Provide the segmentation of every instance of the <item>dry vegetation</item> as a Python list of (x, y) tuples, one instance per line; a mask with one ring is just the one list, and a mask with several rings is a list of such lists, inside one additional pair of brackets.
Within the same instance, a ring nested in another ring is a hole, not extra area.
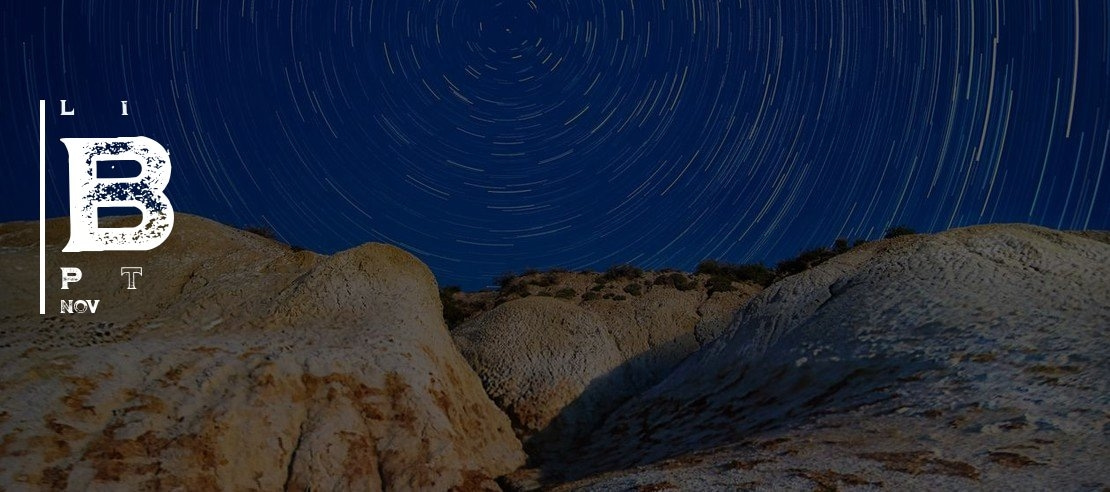
[[(561, 268), (545, 270), (529, 269), (518, 274), (509, 272), (497, 277), (494, 282), (498, 288), (465, 293), (457, 286), (443, 287), (440, 292), (444, 318), (449, 328), (454, 328), (474, 317), (510, 300), (533, 296), (547, 296), (578, 303), (602, 301), (622, 301), (641, 296), (653, 288), (665, 288), (683, 291), (702, 289), (711, 297), (714, 293), (735, 291), (742, 283), (766, 287), (783, 278), (806, 271), (867, 241), (857, 240), (851, 243), (846, 239), (837, 239), (831, 247), (821, 247), (805, 250), (793, 258), (781, 261), (772, 268), (760, 263), (736, 264), (710, 259), (700, 262), (692, 273), (669, 269), (657, 271), (645, 271), (635, 266), (624, 264), (615, 265), (600, 273), (586, 270), (576, 272)], [(911, 229), (899, 225), (888, 230), (884, 237), (889, 238), (916, 233)]]

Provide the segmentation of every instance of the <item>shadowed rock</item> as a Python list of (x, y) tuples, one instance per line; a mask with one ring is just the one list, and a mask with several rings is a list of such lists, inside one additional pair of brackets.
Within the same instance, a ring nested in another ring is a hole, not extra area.
[(548, 291), (605, 292), (609, 284), (617, 286), (636, 285), (638, 294), (619, 299), (599, 297), (584, 301), (534, 296), (510, 300), (460, 326), (451, 333), (464, 356), (478, 374), (492, 399), (509, 415), (534, 462), (542, 462), (560, 454), (575, 452), (594, 428), (622, 402), (663, 378), (676, 364), (723, 331), (733, 313), (759, 287), (739, 284), (737, 291), (710, 294), (700, 281), (684, 291), (654, 283), (650, 277), (670, 274), (647, 273), (645, 278), (625, 278), (607, 284), (592, 273), (541, 273)]
[(754, 298), (720, 338), (683, 362), (664, 380), (613, 412), (584, 449), (561, 465), (548, 465), (580, 480), (563, 486), (568, 489), (623, 490), (775, 488), (801, 489), (870, 486), (953, 489), (994, 488), (1099, 489), (1108, 483), (1106, 438), (1110, 368), (1105, 359), (1110, 350), (1110, 248), (1103, 235), (1063, 233), (1028, 225), (970, 227), (930, 236), (904, 237), (863, 246), (809, 271), (778, 282)]

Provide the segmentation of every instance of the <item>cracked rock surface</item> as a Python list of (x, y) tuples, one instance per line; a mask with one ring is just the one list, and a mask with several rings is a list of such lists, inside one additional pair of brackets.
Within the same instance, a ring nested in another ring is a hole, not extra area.
[[(63, 219), (49, 222), (48, 308), (53, 314), (61, 299), (100, 299), (97, 313), (38, 316), (36, 224), (0, 224), (0, 457), (2, 488), (438, 490), (526, 489), (541, 486), (559, 490), (916, 489), (1104, 489), (1110, 486), (1110, 362), (1110, 233), (1063, 232), (1023, 225), (982, 226), (868, 243), (764, 289), (747, 285), (711, 294), (700, 279), (683, 290), (645, 274), (610, 281), (572, 272), (531, 275), (517, 297), (482, 310), (449, 334), (434, 279), (422, 263), (396, 248), (372, 243), (330, 256), (318, 255), (180, 213), (173, 236), (152, 253), (59, 254), (68, 227)], [(81, 267), (84, 280), (58, 291), (58, 267)], [(122, 266), (143, 266), (138, 292), (123, 289)], [(526, 466), (520, 438), (533, 459)]]
[[(37, 312), (37, 227), (34, 223), (0, 225), (0, 288), (6, 293), (0, 328), (0, 483), (11, 487), (218, 490), (273, 489), (496, 489), (493, 479), (522, 465), (524, 456), (507, 417), (487, 397), (479, 381), (455, 347), (443, 323), (436, 284), (429, 270), (411, 255), (390, 246), (371, 243), (327, 257), (305, 252), (200, 218), (177, 213), (175, 228), (167, 242), (150, 253), (59, 254), (68, 229), (64, 219), (49, 222), (49, 312), (56, 312), (60, 297), (100, 299), (97, 314), (40, 316)], [(80, 267), (84, 279), (63, 292), (55, 284), (60, 266)], [(120, 266), (143, 266), (137, 292), (122, 289)]]
[[(510, 300), (480, 315), (451, 332), (458, 347), (481, 379), (492, 399), (508, 414), (534, 461), (545, 461), (577, 449), (600, 420), (624, 401), (663, 378), (674, 366), (725, 330), (734, 312), (761, 287), (736, 282), (736, 291), (708, 293), (702, 277), (686, 291), (653, 282), (655, 277), (669, 274), (648, 272), (640, 278), (609, 282), (619, 286), (631, 283), (641, 285), (640, 295), (628, 295), (623, 299), (599, 298), (584, 301), (538, 296)], [(595, 274), (555, 273), (550, 290), (566, 288), (583, 292), (594, 286), (603, 293), (605, 285)]]
[(660, 382), (613, 411), (570, 460), (547, 464), (543, 473), (569, 481), (561, 489), (618, 490), (734, 490), (740, 488), (811, 489), (870, 488), (963, 490), (972, 489), (1104, 489), (1110, 482), (1108, 434), (1110, 427), (1110, 331), (1110, 248), (1105, 234), (1061, 232), (1025, 225), (994, 225), (959, 229), (928, 236), (908, 236), (858, 247), (813, 269), (778, 282), (751, 299), (724, 334), (680, 364)]

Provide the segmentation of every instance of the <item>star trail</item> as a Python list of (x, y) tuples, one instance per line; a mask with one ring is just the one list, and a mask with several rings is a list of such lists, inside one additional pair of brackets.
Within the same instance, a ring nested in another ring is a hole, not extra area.
[[(176, 209), (236, 225), (270, 227), (283, 240), (327, 254), (373, 240), (399, 245), (427, 262), (442, 283), (482, 288), (498, 273), (530, 267), (601, 268), (621, 262), (648, 268), (691, 268), (703, 258), (771, 262), (840, 237), (875, 238), (896, 224), (928, 232), (981, 223), (1026, 222), (1064, 229), (1110, 228), (1110, 177), (1106, 171), (1110, 138), (1110, 4), (1103, 1), (838, 1), (576, 0), (310, 1), (99, 2), (9, 2), (0, 8), (6, 85), (2, 88), (5, 201), (0, 221), (37, 217), (37, 101), (67, 99), (77, 110), (75, 117), (49, 117), (49, 215), (66, 215), (65, 154), (58, 137), (146, 135), (170, 150), (175, 171), (167, 192)], [(119, 116), (119, 100), (128, 100), (130, 117)]]

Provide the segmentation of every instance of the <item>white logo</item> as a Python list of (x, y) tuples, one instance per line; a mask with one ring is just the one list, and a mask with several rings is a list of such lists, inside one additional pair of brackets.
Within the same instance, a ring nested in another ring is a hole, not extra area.
[[(143, 251), (153, 249), (166, 240), (173, 226), (173, 208), (163, 192), (170, 179), (171, 169), (168, 151), (154, 140), (140, 136), (136, 137), (103, 139), (91, 138), (61, 138), (69, 154), (70, 210), (70, 242), (64, 247), (63, 252), (104, 251)], [(127, 228), (100, 228), (98, 222), (98, 207), (132, 207), (142, 211), (143, 220), (138, 226)], [(96, 177), (98, 161), (130, 160), (139, 163), (141, 170), (137, 176), (126, 178), (100, 178)]]

